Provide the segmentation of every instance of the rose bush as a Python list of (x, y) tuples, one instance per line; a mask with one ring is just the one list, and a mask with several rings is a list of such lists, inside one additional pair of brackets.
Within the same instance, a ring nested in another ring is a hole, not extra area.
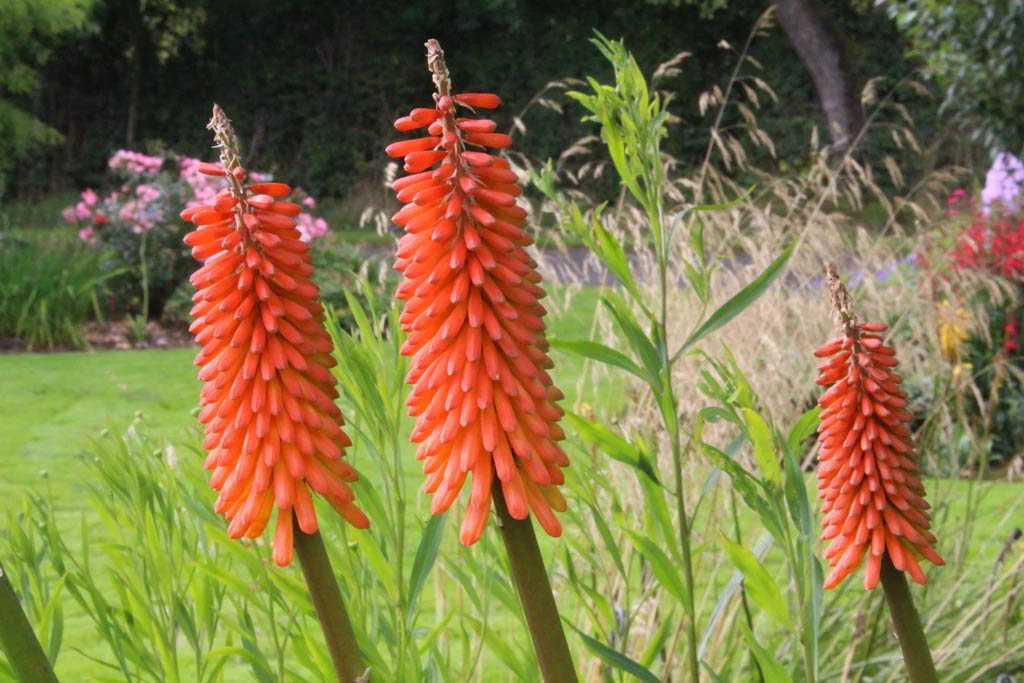
[[(126, 273), (109, 283), (112, 296), (107, 308), (123, 312), (140, 312), (147, 316), (160, 317), (169, 298), (186, 279), (193, 266), (189, 251), (182, 242), (186, 229), (177, 218), (184, 208), (212, 203), (218, 189), (208, 177), (198, 172), (200, 160), (176, 155), (152, 156), (129, 150), (117, 150), (108, 161), (113, 189), (103, 196), (91, 187), (82, 191), (78, 202), (63, 209), (62, 214), (65, 221), (78, 227), (78, 236), (83, 242), (105, 249), (108, 269), (127, 268)], [(310, 242), (325, 235), (330, 227), (323, 217), (316, 215), (316, 199), (297, 187), (293, 195), (303, 210), (295, 219), (303, 241)], [(272, 180), (271, 174), (253, 173), (252, 180)]]

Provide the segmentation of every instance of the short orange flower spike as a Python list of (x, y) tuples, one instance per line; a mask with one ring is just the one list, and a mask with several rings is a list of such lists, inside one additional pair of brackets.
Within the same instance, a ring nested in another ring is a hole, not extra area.
[(200, 422), (205, 425), (206, 468), (212, 470), (211, 486), (220, 493), (214, 509), (230, 520), (229, 534), (234, 538), (259, 536), (264, 531), (274, 506), (278, 508), (273, 558), (281, 567), (289, 564), (292, 556), (293, 513), (302, 532), (315, 533), (318, 525), (309, 488), (323, 496), (352, 525), (366, 529), (369, 519), (353, 504), (354, 493), (348, 484), (359, 476), (343, 459), (344, 448), (351, 444), (343, 430), (332, 368), (332, 342), (323, 325), (317, 287), (309, 281), (313, 270), (307, 244), (301, 241), (293, 219), (300, 207), (283, 199), (291, 190), (287, 184), (272, 182), (246, 184), (234, 134), (223, 111), (216, 107), (210, 124), (221, 151), (221, 164), (201, 164), (199, 172), (225, 177), (229, 185), (218, 194), (213, 205), (186, 208), (181, 217), (198, 227), (183, 239), (202, 266), (190, 279), (195, 288), (192, 331), (202, 348), (195, 360), (202, 381)]
[(846, 290), (839, 281), (834, 266), (828, 264), (829, 286), (832, 300), (843, 321), (843, 334), (815, 351), (816, 356), (830, 359), (820, 364), (817, 384), (830, 387), (819, 400), (820, 407), (818, 483), (824, 517), (822, 539), (833, 539), (825, 553), (832, 570), (825, 579), (824, 588), (834, 588), (868, 556), (863, 585), (868, 590), (878, 585), (883, 554), (887, 553), (895, 569), (907, 571), (915, 582), (925, 584), (926, 578), (917, 561), (920, 556), (940, 566), (945, 563), (935, 550), (936, 537), (929, 532), (930, 520), (907, 423), (912, 416), (905, 409), (907, 393), (901, 389), (902, 378), (894, 369), (898, 364), (892, 348), (884, 345), (881, 335), (888, 327), (877, 321), (855, 325)]
[(562, 529), (553, 511), (567, 507), (559, 490), (569, 458), (557, 444), (565, 435), (557, 423), (564, 412), (554, 403), (563, 397), (545, 370), (551, 367), (540, 299), (545, 296), (535, 262), (523, 248), (533, 242), (524, 231), (526, 212), (517, 205), (517, 177), (505, 159), (470, 147), (503, 148), (511, 144), (509, 136), (495, 132), (494, 121), (458, 115), (458, 109), (491, 109), (501, 104), (497, 95), (476, 93), (451, 96), (449, 76), (437, 41), (427, 42), (427, 57), (437, 90), (434, 108), (417, 108), (394, 123), (401, 132), (427, 127), (427, 136), (394, 143), (386, 149), (391, 157), (404, 157), (405, 176), (392, 183), (400, 201), (406, 205), (391, 219), (406, 230), (398, 245), (395, 268), (405, 274), (396, 296), (406, 302), (401, 318), (402, 328), (410, 334), (401, 351), (412, 358), (407, 381), (414, 386), (407, 403), (410, 415), (417, 417), (411, 440), (418, 443), (417, 457), (425, 461), (426, 491), (433, 494), (432, 513), (446, 511), (460, 491), (467, 474), (472, 473), (472, 492), (459, 537), (467, 546), (479, 540), (489, 516), (493, 478), (496, 474), (511, 517), (523, 520), (531, 510), (548, 535), (559, 536)]

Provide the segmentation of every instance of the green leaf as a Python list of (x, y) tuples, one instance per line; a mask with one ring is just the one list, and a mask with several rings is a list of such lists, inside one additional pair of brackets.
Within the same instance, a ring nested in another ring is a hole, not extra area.
[(790, 451), (795, 455), (800, 454), (800, 445), (805, 439), (813, 434), (816, 430), (820, 421), (821, 408), (816, 406), (803, 414), (792, 428), (786, 440), (786, 444)]
[(784, 625), (789, 625), (790, 621), (788, 610), (780, 590), (775, 582), (760, 563), (755, 555), (747, 548), (722, 535), (720, 539), (729, 557), (744, 576), (744, 586), (748, 593), (759, 606)]
[(669, 614), (661, 617), (658, 627), (654, 634), (649, 638), (646, 646), (640, 657), (640, 663), (645, 666), (649, 666), (663, 649), (672, 630), (674, 611), (670, 611)]
[(798, 242), (794, 241), (785, 249), (781, 255), (760, 274), (757, 278), (713, 312), (703, 324), (691, 333), (687, 339), (676, 353), (676, 357), (706, 336), (726, 324), (757, 300), (783, 271)]
[(743, 636), (758, 662), (765, 679), (765, 683), (792, 683), (792, 678), (773, 655), (761, 646), (756, 640), (744, 619), (737, 619)]
[(715, 466), (729, 474), (733, 486), (740, 494), (746, 505), (757, 514), (768, 531), (776, 538), (782, 538), (780, 522), (773, 506), (763, 494), (760, 482), (737, 463), (711, 444), (701, 443), (701, 450), (711, 459)]
[(745, 191), (735, 198), (726, 202), (693, 206), (690, 210), (698, 212), (712, 212), (732, 208), (743, 202), (755, 189), (757, 185), (750, 185)]
[(408, 591), (407, 620), (411, 621), (419, 594), (436, 560), (443, 536), (447, 512), (431, 516), (426, 525), (414, 558)]
[(772, 431), (762, 417), (756, 412), (749, 408), (742, 408), (747, 425), (749, 435), (754, 447), (755, 459), (765, 479), (772, 484), (781, 487), (782, 481), (782, 475), (774, 445)]
[(624, 369), (652, 386), (657, 384), (657, 378), (652, 376), (633, 361), (620, 352), (596, 342), (580, 340), (564, 340), (550, 337), (549, 342), (552, 347), (568, 352), (574, 353), (603, 363)]
[(617, 543), (616, 543), (608, 526), (599, 510), (596, 506), (591, 505), (592, 517), (608, 553), (614, 562), (622, 577), (626, 578), (626, 572)]
[(646, 510), (662, 534), (663, 541), (674, 555), (678, 552), (678, 548), (673, 527), (666, 500), (664, 488), (654, 481), (645, 477), (640, 477), (639, 480), (644, 492)]
[(591, 220), (591, 231), (596, 238), (595, 251), (613, 274), (619, 278), (637, 302), (642, 304), (642, 298), (630, 268), (626, 252), (621, 243), (605, 230), (600, 221), (599, 209), (594, 209)]
[(588, 649), (609, 666), (629, 674), (640, 680), (652, 683), (660, 683), (660, 679), (647, 668), (625, 655), (613, 649), (607, 645), (591, 637), (570, 623), (566, 622), (570, 627), (579, 634)]
[(660, 481), (649, 459), (645, 458), (635, 444), (628, 441), (604, 425), (567, 411), (565, 416), (587, 442), (600, 449), (613, 459), (628, 465), (641, 472), (655, 482)]
[[(648, 372), (650, 377), (660, 378), (663, 366), (662, 360), (652, 342), (644, 332), (624, 301), (618, 296), (612, 293), (601, 296), (601, 301), (611, 313), (623, 334), (627, 342)], [(647, 381), (656, 392), (660, 390), (661, 383), (657, 379), (653, 382)]]
[(627, 529), (630, 539), (637, 551), (650, 563), (653, 573), (660, 584), (684, 606), (688, 604), (686, 587), (674, 564), (658, 544), (651, 539)]

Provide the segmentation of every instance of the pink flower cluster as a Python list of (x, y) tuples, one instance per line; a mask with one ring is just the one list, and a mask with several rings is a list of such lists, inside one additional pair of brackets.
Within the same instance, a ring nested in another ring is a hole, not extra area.
[(115, 152), (108, 162), (110, 170), (121, 171), (136, 175), (154, 175), (158, 173), (163, 165), (164, 161), (163, 157), (150, 156), (137, 152), (122, 149)]
[[(110, 169), (126, 174), (131, 178), (101, 202), (93, 189), (84, 189), (77, 203), (64, 209), (61, 214), (66, 222), (81, 225), (79, 239), (95, 244), (98, 237), (96, 229), (113, 219), (136, 235), (164, 225), (183, 208), (213, 204), (221, 185), (212, 177), (198, 172), (200, 160), (188, 157), (180, 157), (177, 177), (161, 172), (166, 159), (128, 150), (118, 150), (109, 160), (108, 165)], [(298, 187), (291, 198), (304, 209), (295, 219), (303, 241), (309, 242), (326, 234), (330, 228), (326, 220), (311, 213), (316, 207), (316, 200)], [(252, 172), (249, 177), (257, 183), (273, 180), (270, 174)]]
[(1024, 191), (1024, 162), (1012, 154), (1002, 153), (997, 156), (987, 174), (984, 187), (981, 194), (981, 199), (984, 213), (989, 214), (995, 209), (1007, 213), (1014, 213), (1024, 209), (1022, 198)]
[[(217, 178), (198, 172), (200, 160), (184, 156), (180, 162), (179, 175), (191, 188), (192, 198), (187, 201), (186, 208), (197, 206), (215, 204), (216, 196), (222, 185)], [(324, 218), (314, 216), (309, 212), (316, 208), (316, 200), (301, 188), (295, 188), (290, 199), (303, 207), (303, 211), (296, 217), (296, 227), (300, 232), (302, 241), (309, 242), (325, 235), (330, 227)], [(254, 172), (249, 172), (249, 179), (254, 182), (267, 182), (272, 180), (272, 174)]]

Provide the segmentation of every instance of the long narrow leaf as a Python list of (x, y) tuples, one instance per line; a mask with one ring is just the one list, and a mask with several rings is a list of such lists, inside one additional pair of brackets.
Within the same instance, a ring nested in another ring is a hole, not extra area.
[(614, 668), (632, 675), (640, 680), (652, 683), (660, 683), (660, 679), (648, 669), (634, 660), (586, 634), (570, 623), (570, 627), (579, 634), (587, 648), (605, 663)]
[(787, 263), (797, 244), (795, 240), (785, 249), (781, 255), (760, 274), (757, 278), (713, 312), (705, 322), (698, 328), (694, 330), (676, 353), (677, 357), (706, 336), (726, 324), (756, 301), (785, 269)]

